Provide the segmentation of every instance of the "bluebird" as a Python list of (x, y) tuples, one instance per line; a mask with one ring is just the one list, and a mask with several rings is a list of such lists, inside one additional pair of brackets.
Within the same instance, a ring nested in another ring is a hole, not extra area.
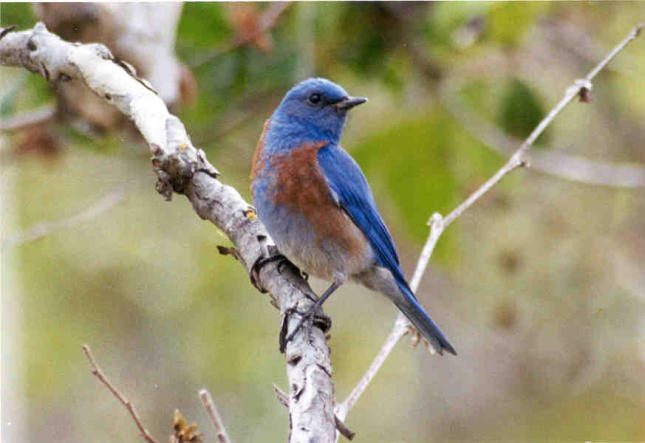
[(386, 295), (411, 322), (436, 351), (442, 354), (444, 350), (455, 355), (455, 351), (442, 332), (420, 305), (408, 284), (399, 263), (397, 252), (390, 234), (380, 215), (366, 179), (359, 166), (339, 144), (348, 111), (356, 106), (366, 102), (366, 98), (352, 97), (339, 85), (323, 78), (311, 78), (298, 84), (288, 91), (278, 107), (266, 123), (254, 154), (251, 175), (251, 187), (254, 205), (261, 220), (282, 254), (308, 274), (333, 282), (302, 319), (298, 327), (336, 290), (349, 280)]

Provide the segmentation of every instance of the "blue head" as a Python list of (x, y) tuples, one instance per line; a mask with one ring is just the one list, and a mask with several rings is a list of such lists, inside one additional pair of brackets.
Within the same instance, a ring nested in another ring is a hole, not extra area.
[(348, 110), (368, 100), (366, 98), (352, 97), (340, 86), (328, 80), (321, 78), (311, 78), (296, 85), (286, 94), (281, 103), (272, 116), (268, 137), (273, 140), (267, 142), (275, 147), (288, 148), (293, 147), (295, 143), (326, 141), (338, 144), (346, 119)]

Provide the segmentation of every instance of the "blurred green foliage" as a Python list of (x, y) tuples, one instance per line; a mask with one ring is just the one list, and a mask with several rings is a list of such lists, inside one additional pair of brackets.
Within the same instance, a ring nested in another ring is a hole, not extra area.
[[(507, 134), (523, 139), (527, 137), (545, 116), (545, 114), (538, 99), (531, 89), (522, 81), (514, 77), (505, 83), (503, 92), (500, 99), (500, 107), (498, 119), (499, 125)], [(546, 131), (540, 136), (539, 140), (544, 141), (548, 140)]]
[(224, 44), (232, 35), (232, 30), (224, 14), (222, 5), (217, 5), (200, 2), (196, 2), (185, 6), (177, 31), (178, 39), (177, 45), (179, 50), (190, 51), (197, 49), (213, 49), (218, 45)]
[(520, 44), (522, 40), (536, 23), (537, 21), (549, 7), (548, 2), (532, 2), (527, 4), (523, 4), (518, 2), (500, 2), (491, 6), (487, 19), (489, 23), (488, 27), (489, 37), (492, 41), (504, 45), (515, 45)]
[[(197, 218), (187, 201), (179, 195), (169, 205), (156, 194), (147, 150), (122, 134), (92, 134), (74, 127), (55, 128), (64, 150), (55, 158), (15, 153), (25, 134), (1, 136), (7, 214), (3, 214), (4, 234), (20, 232), (39, 222), (69, 218), (117, 187), (126, 190), (123, 201), (98, 218), (3, 252), (3, 318), (16, 319), (3, 324), (3, 349), (17, 380), (3, 391), (3, 408), (17, 398), (24, 402), (24, 441), (130, 441), (138, 436), (126, 413), (90, 375), (79, 345), (89, 343), (105, 372), (134, 403), (147, 427), (162, 440), (170, 433), (171, 414), (176, 406), (208, 436), (213, 434), (195, 393), (205, 385), (211, 390), (232, 436), (239, 441), (284, 441), (288, 432), (286, 415), (272, 392), (271, 382), (284, 387), (284, 357), (277, 352), (278, 316), (265, 295), (258, 294), (237, 262), (216, 252), (215, 245), (230, 243), (215, 227)], [(443, 79), (465, 77), (460, 95), (469, 108), (510, 135), (525, 138), (574, 78), (578, 78), (632, 27), (642, 8), (638, 3), (582, 4), (457, 2), (403, 3), (300, 3), (289, 6), (270, 33), (274, 48), (266, 52), (251, 44), (231, 49), (238, 30), (232, 12), (239, 4), (185, 3), (177, 35), (176, 53), (191, 69), (200, 88), (196, 103), (178, 112), (195, 142), (222, 173), (222, 179), (248, 197), (248, 171), (252, 153), (264, 121), (290, 86), (310, 74), (327, 77), (371, 101), (352, 112), (342, 144), (362, 166), (397, 244), (405, 271), (410, 275), (428, 232), (427, 220), (434, 211), (446, 215), (506, 161), (466, 130), (439, 101), (440, 82), (426, 70), (433, 66)], [(514, 171), (444, 233), (417, 296), (458, 347), (459, 358), (435, 358), (401, 344), (346, 421), (362, 441), (488, 441), (644, 440), (645, 389), (640, 324), (644, 312), (642, 276), (645, 201), (642, 192), (587, 186), (527, 170)], [(642, 121), (645, 116), (643, 40), (623, 52), (593, 87), (599, 99), (590, 105), (572, 105), (549, 129), (543, 144), (602, 159), (644, 159)], [(334, 320), (331, 344), (337, 399), (347, 394), (378, 349), (396, 314), (389, 301), (348, 284), (325, 307)], [(54, 101), (54, 94), (40, 77), (3, 67), (0, 78), (0, 115), (4, 118)], [(0, 23), (30, 27), (35, 20), (29, 4), (0, 4)], [(588, 52), (548, 37), (558, 27), (577, 30)], [(270, 4), (244, 4), (261, 15)], [(313, 280), (316, 291), (325, 284)]]
[(32, 5), (28, 3), (24, 2), (22, 3), (13, 3), (10, 5), (6, 3), (0, 5), (0, 27), (5, 27), (15, 25), (19, 28), (24, 28), (30, 26), (34, 23), (34, 17)]

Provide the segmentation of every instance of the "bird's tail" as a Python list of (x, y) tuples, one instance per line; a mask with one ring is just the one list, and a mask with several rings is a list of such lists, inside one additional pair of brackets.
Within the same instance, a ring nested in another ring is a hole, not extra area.
[(410, 321), (439, 354), (443, 354), (444, 350), (454, 355), (457, 355), (456, 351), (446, 338), (441, 330), (424, 310), (419, 303), (406, 282), (397, 282), (397, 285), (401, 291), (403, 297), (397, 297), (393, 300), (395, 304), (399, 309)]

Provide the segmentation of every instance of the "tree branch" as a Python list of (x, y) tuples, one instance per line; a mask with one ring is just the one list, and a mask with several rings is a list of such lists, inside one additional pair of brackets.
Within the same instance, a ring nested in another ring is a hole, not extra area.
[[(352, 430), (348, 428), (342, 420), (335, 414), (335, 422), (338, 432), (349, 440), (352, 441), (356, 434)], [(280, 404), (288, 408), (289, 396), (283, 391), (275, 384), (273, 384), (274, 391)]]
[[(576, 80), (573, 85), (566, 89), (564, 96), (532, 132), (513, 154), (509, 160), (488, 180), (444, 218), (436, 212), (429, 221), (430, 232), (416, 267), (410, 286), (416, 292), (436, 244), (444, 230), (459, 217), (482, 196), (499, 182), (506, 175), (518, 167), (527, 166), (524, 156), (526, 152), (540, 135), (563, 109), (574, 99), (579, 96), (583, 102), (586, 93), (590, 91), (592, 87), (591, 80), (621, 51), (634, 39), (639, 35), (644, 25), (639, 24), (597, 65), (590, 71), (584, 79)], [(403, 315), (399, 314), (388, 337), (369, 367), (345, 401), (336, 406), (336, 414), (341, 420), (345, 419), (349, 410), (353, 407), (381, 367), (400, 339), (410, 331), (411, 326), (408, 321)]]
[(201, 389), (199, 393), (200, 398), (204, 407), (208, 413), (211, 420), (216, 430), (216, 436), (218, 443), (230, 443), (231, 441), (228, 435), (222, 420), (215, 406), (214, 402), (210, 393), (207, 389)]
[[(79, 80), (100, 97), (131, 118), (151, 149), (153, 168), (158, 177), (157, 190), (169, 200), (174, 192), (185, 194), (200, 217), (210, 221), (226, 234), (238, 250), (240, 259), (249, 273), (254, 270), (253, 276), (258, 287), (270, 292), (278, 301), (284, 330), (288, 332), (295, 328), (299, 318), (290, 316), (291, 312), (306, 312), (313, 304), (314, 294), (297, 270), (290, 266), (279, 266), (278, 261), (262, 261), (275, 249), (272, 241), (250, 206), (233, 187), (224, 184), (217, 180), (218, 172), (207, 160), (203, 151), (194, 147), (180, 120), (169, 112), (161, 99), (127, 65), (116, 60), (105, 46), (98, 44), (72, 44), (47, 31), (44, 24), (40, 23), (30, 30), (12, 33), (0, 29), (0, 65), (21, 66), (44, 77), (50, 83), (72, 80)], [(309, 335), (303, 327), (286, 346), (287, 374), (291, 388), (289, 407), (292, 442), (310, 441), (333, 442), (336, 429), (333, 410), (333, 386), (331, 378), (332, 368), (327, 343), (319, 321)]]
[[(631, 188), (645, 187), (645, 166), (634, 164), (615, 164), (597, 161), (552, 150), (533, 151), (528, 158), (532, 168), (544, 173), (566, 179), (594, 185)], [(516, 148), (518, 141), (504, 133), (501, 129), (487, 122), (465, 106), (458, 96), (464, 81), (454, 78), (444, 81), (440, 91), (440, 97), (443, 104), (457, 121), (469, 132), (497, 153), (504, 155), (510, 155)], [(600, 66), (604, 67), (615, 55), (637, 36), (641, 26), (637, 26), (596, 68)], [(591, 71), (587, 77), (591, 80), (599, 71)]]
[(98, 378), (100, 382), (104, 384), (108, 389), (126, 409), (132, 418), (140, 432), (146, 441), (150, 443), (157, 443), (157, 440), (154, 439), (144, 427), (133, 406), (107, 379), (97, 364), (88, 345), (84, 344), (82, 348), (92, 368), (92, 374)]

